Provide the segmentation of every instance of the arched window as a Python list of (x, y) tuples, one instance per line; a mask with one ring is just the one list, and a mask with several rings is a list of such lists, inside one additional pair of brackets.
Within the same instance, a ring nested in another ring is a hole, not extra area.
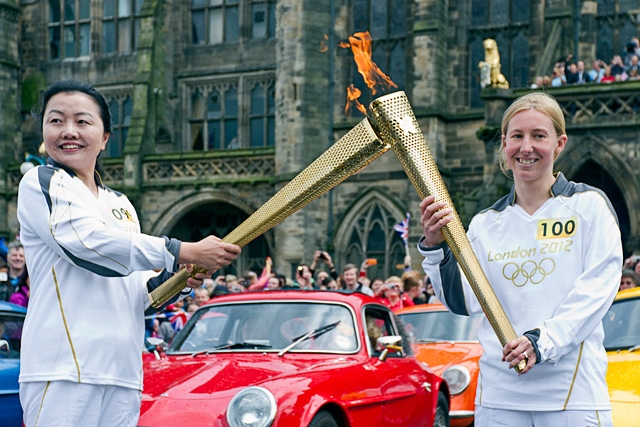
[[(167, 235), (173, 236), (183, 241), (198, 241), (209, 235), (215, 235), (223, 239), (249, 216), (237, 208), (226, 203), (210, 202), (190, 211), (181, 218)], [(249, 270), (261, 272), (267, 256), (271, 256), (266, 237), (262, 235), (250, 242), (243, 250), (239, 258), (230, 265), (221, 269), (220, 273), (240, 275)]]
[(239, 0), (192, 0), (192, 44), (217, 44), (235, 42), (239, 40)]
[(128, 52), (135, 51), (138, 43), (140, 31), (140, 14), (144, 0), (105, 0), (103, 3), (103, 53), (122, 52)]
[(405, 253), (403, 241), (393, 227), (398, 221), (377, 199), (372, 199), (367, 205), (358, 208), (359, 216), (353, 224), (345, 250), (345, 262), (360, 266), (365, 258), (377, 258), (377, 264), (367, 268), (367, 276), (371, 278), (378, 277), (385, 278), (391, 275), (401, 275), (403, 271), (403, 265)]
[(50, 59), (57, 59), (87, 56), (90, 54), (90, 0), (50, 0), (49, 7), (49, 21), (48, 25), (49, 37)]
[(191, 88), (191, 105), (190, 118), (191, 140), (193, 150), (208, 150), (232, 148), (237, 148), (238, 140), (238, 92), (236, 84), (210, 86)]

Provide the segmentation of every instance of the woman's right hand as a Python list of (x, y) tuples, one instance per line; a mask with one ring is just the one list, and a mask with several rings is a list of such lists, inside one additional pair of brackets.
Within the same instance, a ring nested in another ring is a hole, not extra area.
[(229, 243), (223, 242), (220, 238), (213, 236), (208, 236), (197, 242), (182, 242), (178, 262), (182, 264), (188, 264), (192, 263), (208, 270), (217, 270), (232, 263), (237, 258), (241, 251), (239, 246)]
[(425, 239), (426, 246), (430, 247), (439, 245), (445, 240), (441, 230), (443, 227), (451, 221), (453, 210), (447, 207), (446, 202), (436, 202), (434, 196), (430, 195), (425, 198), (420, 204), (420, 221)]

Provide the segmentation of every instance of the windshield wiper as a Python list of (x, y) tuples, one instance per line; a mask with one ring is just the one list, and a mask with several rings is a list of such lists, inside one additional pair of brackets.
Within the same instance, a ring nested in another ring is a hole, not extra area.
[(229, 343), (217, 346), (212, 349), (202, 350), (194, 352), (190, 355), (194, 357), (202, 354), (207, 355), (219, 350), (230, 349), (228, 350), (237, 349), (269, 349), (273, 346), (266, 344), (264, 340), (260, 340), (260, 342), (248, 340), (244, 342)]
[(287, 352), (296, 346), (300, 343), (306, 340), (311, 338), (315, 338), (335, 328), (341, 321), (340, 320), (333, 323), (317, 328), (306, 333), (298, 337), (292, 339), (292, 343), (283, 349), (278, 353), (278, 356), (283, 356)]
[(248, 340), (243, 342), (229, 343), (221, 345), (214, 347), (213, 351), (224, 349), (268, 349), (273, 347), (269, 344), (267, 344), (265, 340)]

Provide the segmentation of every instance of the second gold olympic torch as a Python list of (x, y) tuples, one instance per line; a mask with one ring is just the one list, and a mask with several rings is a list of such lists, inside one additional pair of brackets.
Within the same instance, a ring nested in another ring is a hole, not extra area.
[[(257, 237), (270, 229), (295, 212), (308, 204), (363, 168), (390, 148), (379, 140), (368, 119), (365, 118), (280, 190), (248, 218), (222, 240), (242, 247)], [(150, 303), (154, 308), (159, 308), (182, 290), (185, 286), (190, 275), (184, 268), (149, 294)], [(191, 276), (207, 270), (196, 266)]]
[[(445, 240), (468, 280), (487, 318), (503, 346), (517, 337), (516, 333), (479, 263), (430, 151), (404, 92), (399, 91), (378, 98), (371, 103), (370, 109), (383, 140), (391, 146), (413, 185), (422, 199), (432, 194), (437, 202), (445, 202), (453, 210), (452, 219), (442, 230)], [(515, 367), (519, 373), (526, 365), (526, 358)]]

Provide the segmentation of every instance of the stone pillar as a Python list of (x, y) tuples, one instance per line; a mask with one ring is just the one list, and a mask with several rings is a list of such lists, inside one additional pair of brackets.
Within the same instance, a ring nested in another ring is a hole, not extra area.
[(163, 0), (145, 0), (141, 12), (141, 25), (139, 42), (136, 53), (137, 57), (137, 64), (133, 90), (133, 108), (130, 126), (124, 151), (124, 182), (125, 192), (135, 206), (139, 205), (142, 179), (142, 154), (153, 152), (156, 143), (157, 121), (155, 115), (157, 108), (155, 103), (159, 101), (158, 93), (162, 93), (161, 89), (157, 87), (164, 83), (164, 70), (162, 59), (163, 46), (162, 41), (162, 22)]
[(443, 107), (447, 98), (447, 91), (450, 86), (448, 82), (449, 73), (453, 70), (449, 68), (452, 52), (448, 47), (446, 35), (449, 23), (448, 18), (447, 1), (439, 0), (416, 0), (415, 7), (413, 34), (413, 48), (414, 52), (413, 65), (413, 86), (410, 95), (413, 104), (430, 109), (438, 109)]
[(585, 61), (585, 69), (590, 71), (592, 62), (596, 59), (597, 39), (597, 25), (596, 18), (598, 5), (596, 1), (584, 0), (580, 10), (581, 21), (578, 50), (579, 54), (579, 60)]
[[(330, 116), (332, 109), (330, 103), (330, 79), (332, 74), (330, 57), (334, 52), (322, 52), (320, 48), (324, 35), (331, 31), (331, 7), (334, 2), (330, 0), (280, 0), (276, 12), (277, 31), (276, 64), (276, 150), (275, 165), (278, 190), (299, 173), (328, 148), (331, 142)], [(327, 196), (323, 196), (287, 219), (275, 228), (276, 269), (287, 275), (291, 274), (291, 266), (300, 262), (310, 263), (314, 249), (318, 248), (326, 235), (328, 211)]]
[(0, 197), (0, 237), (7, 238), (15, 234), (18, 230), (10, 230), (10, 223), (16, 224), (15, 218), (9, 218), (8, 205), (9, 198), (16, 196), (7, 194), (7, 181), (8, 177), (7, 164), (23, 161), (24, 151), (22, 145), (19, 97), (19, 88), (18, 25), (19, 8), (16, 0), (0, 0), (0, 100), (0, 142), (2, 149), (0, 149), (0, 193), (5, 197)]

